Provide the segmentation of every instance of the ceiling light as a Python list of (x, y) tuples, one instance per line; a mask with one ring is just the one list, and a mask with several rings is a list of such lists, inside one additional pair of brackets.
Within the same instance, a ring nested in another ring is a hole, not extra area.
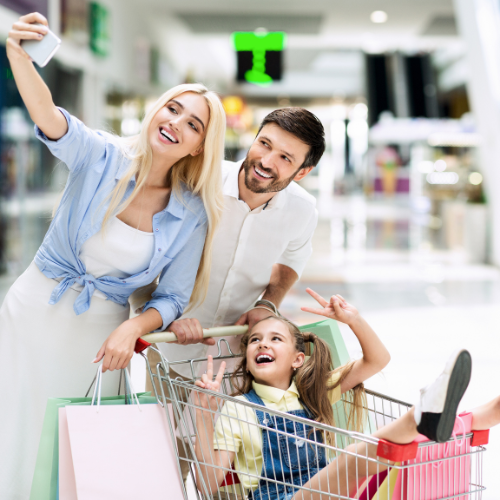
[(434, 164), (434, 169), (438, 172), (443, 172), (446, 170), (447, 166), (446, 162), (442, 159), (438, 159)]
[(374, 23), (384, 23), (387, 21), (388, 17), (386, 12), (382, 11), (374, 11), (370, 16), (371, 21)]
[(422, 173), (429, 173), (433, 172), (434, 168), (434, 165), (432, 161), (423, 161), (418, 164), (418, 170)]
[(473, 172), (469, 174), (469, 180), (470, 184), (475, 185), (480, 185), (483, 179), (482, 175), (478, 172)]
[(457, 183), (459, 179), (458, 173), (454, 172), (434, 172), (427, 174), (426, 179), (429, 184), (445, 184), (452, 185)]

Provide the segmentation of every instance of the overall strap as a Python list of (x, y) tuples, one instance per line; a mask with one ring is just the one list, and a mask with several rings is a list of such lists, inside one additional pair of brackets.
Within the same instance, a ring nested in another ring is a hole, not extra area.
[(254, 389), (252, 389), (247, 393), (242, 395), (249, 401), (249, 402), (263, 406), (265, 406), (264, 402), (263, 401), (257, 394)]
[(303, 408), (307, 416), (306, 418), (307, 418), (310, 420), (314, 420), (314, 416), (312, 412), (303, 401), (299, 398), (299, 401)]
[[(249, 402), (265, 407), (265, 405), (262, 399), (258, 396), (256, 392), (252, 389), (247, 393), (243, 395)], [(267, 425), (267, 420), (263, 411), (255, 410), (256, 415), (258, 420), (261, 425)]]

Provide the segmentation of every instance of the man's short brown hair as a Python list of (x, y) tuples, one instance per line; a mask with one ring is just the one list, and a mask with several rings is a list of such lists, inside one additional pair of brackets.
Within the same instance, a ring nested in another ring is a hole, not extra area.
[(295, 136), (310, 147), (309, 152), (300, 168), (313, 167), (317, 165), (321, 158), (325, 150), (325, 135), (324, 128), (320, 120), (312, 113), (304, 108), (296, 107), (289, 107), (275, 110), (268, 114), (262, 122), (259, 129), (259, 133), (265, 125), (273, 123), (279, 126), (279, 127)]

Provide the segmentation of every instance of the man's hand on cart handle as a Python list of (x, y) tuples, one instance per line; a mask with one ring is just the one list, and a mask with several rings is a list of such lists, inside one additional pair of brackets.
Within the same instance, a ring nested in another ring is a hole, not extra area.
[(212, 338), (204, 338), (201, 323), (195, 318), (187, 318), (174, 321), (167, 327), (168, 331), (175, 334), (177, 339), (175, 342), (180, 345), (188, 345), (202, 343), (209, 346), (215, 344), (215, 340)]
[[(175, 333), (164, 331), (166, 332), (151, 333), (145, 335), (138, 339), (135, 349), (135, 352), (141, 352), (153, 343), (163, 343), (161, 342), (170, 343), (177, 342), (177, 337)], [(241, 335), (247, 332), (248, 328), (248, 325), (238, 325), (234, 326), (218, 327), (207, 329), (203, 329), (203, 338), (211, 338)]]

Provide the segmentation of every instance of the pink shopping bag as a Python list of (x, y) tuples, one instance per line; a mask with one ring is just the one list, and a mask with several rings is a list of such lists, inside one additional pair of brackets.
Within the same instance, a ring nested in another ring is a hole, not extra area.
[[(418, 500), (422, 499), (433, 500), (450, 497), (462, 493), (467, 494), (470, 490), (470, 445), (470, 438), (466, 438), (462, 435), (471, 432), (472, 418), (472, 413), (461, 413), (456, 421), (453, 434), (456, 438), (453, 442), (420, 447), (416, 459), (404, 462), (404, 465), (412, 465), (403, 474), (403, 500)], [(429, 440), (423, 436), (419, 436), (416, 441), (421, 443)], [(462, 500), (468, 499), (468, 495), (455, 497)], [(434, 460), (438, 460), (433, 463), (417, 464)], [(400, 496), (394, 498), (399, 500)]]
[(125, 370), (126, 385), (131, 389), (131, 400), (136, 404), (101, 406), (102, 366), (99, 366), (95, 381), (95, 388), (91, 406), (70, 406), (59, 409), (59, 500), (136, 500), (140, 498), (166, 499), (183, 497), (184, 489), (165, 412), (159, 404), (139, 404), (139, 399), (133, 390), (128, 371)]
[(160, 405), (128, 405), (124, 406), (74, 406), (60, 409), (60, 500), (136, 500), (140, 498), (151, 498), (160, 499), (183, 498), (183, 487), (177, 464), (176, 457), (164, 411)]

